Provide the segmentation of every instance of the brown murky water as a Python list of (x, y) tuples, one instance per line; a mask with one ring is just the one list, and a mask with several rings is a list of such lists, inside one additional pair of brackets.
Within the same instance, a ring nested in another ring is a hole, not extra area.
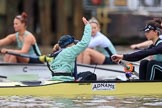
[(140, 97), (123, 97), (105, 96), (94, 96), (93, 98), (89, 99), (88, 99), (84, 97), (79, 97), (71, 99), (66, 98), (46, 97), (34, 97), (30, 96), (20, 97), (16, 96), (8, 97), (1, 96), (0, 99), (0, 108), (161, 108), (162, 106), (162, 98), (156, 96)]

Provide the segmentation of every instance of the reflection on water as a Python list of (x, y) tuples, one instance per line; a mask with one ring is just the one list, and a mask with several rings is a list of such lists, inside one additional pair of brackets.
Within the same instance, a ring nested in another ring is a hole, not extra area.
[(79, 108), (77, 107), (84, 108), (123, 108), (161, 108), (162, 106), (162, 98), (160, 97), (155, 97), (151, 96), (145, 97), (123, 97), (105, 96), (94, 96), (93, 98), (79, 97), (71, 99), (65, 98), (47, 97), (38, 97), (26, 96), (22, 97), (16, 96), (7, 97), (5, 96), (1, 96), (0, 99), (0, 108)]

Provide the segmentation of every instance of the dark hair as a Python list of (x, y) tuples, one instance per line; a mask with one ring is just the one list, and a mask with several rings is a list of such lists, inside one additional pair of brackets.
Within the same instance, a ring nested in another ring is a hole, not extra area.
[(146, 22), (146, 25), (150, 25), (154, 27), (155, 27), (155, 31), (157, 28), (162, 29), (161, 22), (161, 20), (157, 19), (155, 20), (150, 20)]
[(22, 14), (20, 15), (18, 15), (14, 18), (19, 19), (23, 24), (24, 22), (26, 26), (27, 24), (27, 13), (26, 12), (22, 12)]
[(154, 20), (156, 19), (152, 20), (148, 20), (146, 23), (146, 25), (144, 29), (142, 29), (146, 32), (150, 30), (153, 30), (158, 32), (158, 35), (161, 34), (162, 28), (161, 24), (161, 20), (158, 19)]
[(153, 20), (161, 25), (162, 21), (162, 19), (160, 18), (154, 18)]

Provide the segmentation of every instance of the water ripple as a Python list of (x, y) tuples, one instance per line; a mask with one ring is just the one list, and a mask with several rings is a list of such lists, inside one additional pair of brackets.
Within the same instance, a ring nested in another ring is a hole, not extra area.
[(161, 108), (162, 106), (162, 98), (160, 97), (155, 97), (151, 96), (147, 97), (124, 97), (106, 96), (95, 96), (91, 98), (79, 97), (71, 99), (67, 98), (49, 97), (41, 97), (25, 96), (19, 97), (21, 96), (0, 96), (0, 108), (79, 108), (77, 107), (84, 108), (106, 108), (138, 108), (153, 108), (151, 107), (157, 108)]

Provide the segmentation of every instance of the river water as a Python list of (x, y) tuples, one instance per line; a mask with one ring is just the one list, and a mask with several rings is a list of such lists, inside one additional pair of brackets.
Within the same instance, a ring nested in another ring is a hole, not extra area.
[(127, 97), (101, 96), (95, 96), (91, 98), (81, 97), (77, 97), (72, 99), (68, 98), (49, 97), (35, 97), (29, 96), (21, 97), (17, 96), (7, 97), (1, 96), (0, 99), (0, 108), (162, 108), (162, 98), (155, 96), (148, 96), (142, 97), (138, 96), (134, 97)]

